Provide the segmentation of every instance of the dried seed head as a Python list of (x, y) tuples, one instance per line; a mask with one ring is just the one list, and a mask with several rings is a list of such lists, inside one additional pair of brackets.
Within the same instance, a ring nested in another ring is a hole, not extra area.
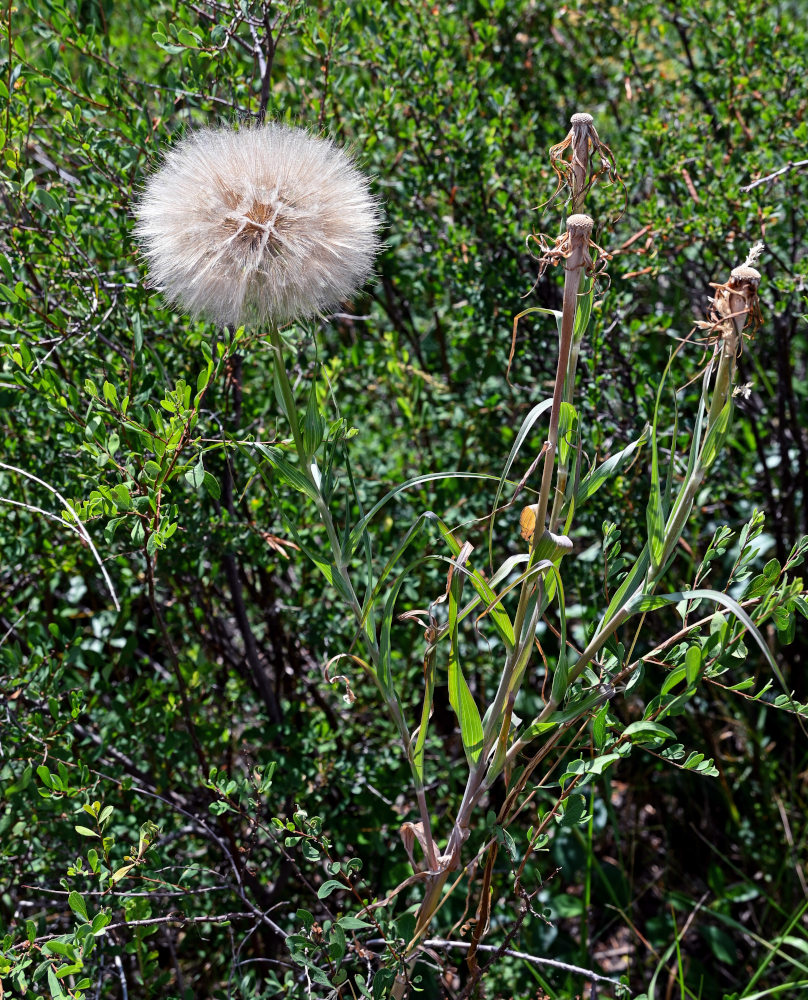
[(588, 237), (591, 233), (594, 225), (593, 219), (589, 215), (577, 213), (568, 217), (566, 221), (567, 230), (570, 236), (575, 236), (584, 235)]
[(740, 335), (749, 326), (755, 328), (762, 323), (758, 294), (761, 273), (755, 268), (745, 263), (732, 270), (729, 280), (724, 284), (711, 284), (715, 291), (710, 310), (711, 329), (724, 341), (725, 350), (737, 351), (740, 346)]
[(758, 288), (761, 278), (760, 272), (754, 268), (748, 265), (742, 265), (731, 270), (730, 283), (731, 287), (739, 287), (745, 284), (751, 285), (755, 290)]
[[(602, 142), (593, 123), (593, 117), (587, 113), (577, 113), (571, 116), (571, 128), (563, 141), (551, 147), (549, 152), (551, 165), (558, 178), (558, 185), (551, 202), (565, 186), (569, 191), (573, 214), (581, 211), (586, 193), (601, 175), (606, 174), (610, 181), (620, 181), (613, 154), (607, 145)], [(569, 160), (565, 157), (569, 150)]]
[(378, 246), (379, 209), (366, 180), (347, 155), (330, 140), (313, 136), (305, 130), (272, 123), (260, 127), (203, 129), (191, 133), (169, 151), (161, 168), (149, 178), (136, 209), (136, 234), (150, 266), (152, 284), (160, 286), (168, 299), (195, 316), (203, 315), (222, 325), (271, 322), (277, 324), (329, 309), (351, 296), (369, 276)]
[[(542, 277), (548, 267), (570, 259), (574, 252), (578, 252), (584, 243), (584, 253), (583, 262), (588, 274), (595, 277), (604, 275), (606, 266), (612, 255), (599, 246), (590, 238), (594, 225), (592, 218), (585, 214), (575, 213), (567, 218), (565, 231), (553, 240), (544, 234), (532, 234), (529, 240), (537, 244), (540, 252), (535, 255), (539, 265), (537, 281)], [(594, 262), (589, 251), (594, 251), (596, 256)]]

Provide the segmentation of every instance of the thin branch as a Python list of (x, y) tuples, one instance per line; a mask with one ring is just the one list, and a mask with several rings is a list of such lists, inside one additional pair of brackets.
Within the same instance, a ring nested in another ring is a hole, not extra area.
[[(182, 898), (215, 892), (232, 891), (232, 885), (218, 885), (180, 891), (156, 889), (143, 892), (125, 892), (120, 895), (126, 898), (151, 898), (158, 897), (162, 899), (169, 897)], [(72, 890), (61, 890), (21, 883), (20, 888), (53, 896), (69, 896)], [(82, 897), (109, 897), (108, 890), (82, 890)], [(20, 904), (30, 908), (42, 905), (35, 900), (23, 900)]]
[(744, 193), (748, 192), (761, 185), (766, 184), (771, 182), (780, 176), (792, 170), (796, 170), (808, 166), (808, 160), (800, 161), (789, 161), (786, 165), (774, 172), (758, 179), (745, 186), (741, 186), (739, 190)]
[(115, 930), (138, 926), (150, 926), (164, 924), (173, 924), (180, 926), (205, 923), (218, 924), (240, 919), (254, 919), (260, 915), (253, 912), (239, 912), (215, 916), (211, 915), (192, 917), (186, 917), (178, 912), (164, 916), (127, 921), (106, 925), (105, 931)]
[[(29, 472), (0, 461), (0, 468), (20, 475), (42, 486), (54, 495), (75, 520), (77, 526), (70, 525), (54, 515), (50, 515), (56, 520), (78, 533), (90, 549), (100, 569), (117, 611), (122, 610), (111, 580), (100, 556), (86, 528), (67, 499), (62, 496), (56, 489), (43, 480)], [(42, 513), (46, 513), (37, 508)]]
[[(502, 954), (537, 965), (543, 965), (584, 976), (595, 982), (603, 982), (618, 986), (624, 986), (618, 981), (600, 974), (588, 969), (556, 960), (538, 957), (531, 954), (510, 949), (506, 949)], [(468, 950), (471, 946), (470, 942), (451, 940), (438, 938), (425, 940), (422, 947), (441, 948), (453, 948)], [(499, 950), (497, 945), (478, 944), (476, 950), (492, 952)], [(371, 944), (376, 943), (375, 939), (366, 943)]]
[(122, 1000), (128, 1000), (128, 992), (126, 976), (122, 961), (120, 955), (116, 954), (114, 957), (114, 963), (118, 971), (121, 985), (122, 996)]

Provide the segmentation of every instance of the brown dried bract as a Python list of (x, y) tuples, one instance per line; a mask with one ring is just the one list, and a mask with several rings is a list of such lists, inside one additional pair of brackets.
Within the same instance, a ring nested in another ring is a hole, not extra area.
[(709, 286), (715, 289), (715, 295), (710, 299), (709, 324), (699, 324), (710, 329), (709, 339), (713, 341), (738, 336), (739, 352), (742, 346), (742, 335), (751, 338), (762, 322), (758, 292), (761, 276), (755, 268), (747, 265), (742, 265), (732, 270), (729, 280), (722, 284), (712, 282)]
[[(605, 175), (609, 182), (620, 184), (626, 197), (625, 185), (619, 175), (612, 151), (600, 138), (594, 126), (592, 116), (584, 112), (572, 116), (570, 130), (563, 141), (551, 147), (549, 151), (551, 165), (557, 177), (557, 188), (551, 198), (540, 207), (545, 207), (553, 201), (564, 188), (568, 189), (574, 211), (578, 210), (585, 195), (599, 178)], [(565, 155), (569, 149), (569, 158)]]
[[(554, 239), (545, 233), (531, 234), (527, 239), (529, 250), (531, 241), (538, 246), (538, 253), (531, 248), (531, 254), (538, 262), (539, 268), (536, 280), (527, 294), (533, 292), (538, 282), (550, 266), (556, 266), (563, 261), (567, 260), (572, 251), (572, 242), (575, 234), (567, 228), (563, 233)], [(604, 274), (608, 262), (612, 259), (612, 255), (592, 240), (591, 236), (587, 236), (588, 249), (594, 252), (586, 266), (586, 272), (590, 277), (597, 278)]]

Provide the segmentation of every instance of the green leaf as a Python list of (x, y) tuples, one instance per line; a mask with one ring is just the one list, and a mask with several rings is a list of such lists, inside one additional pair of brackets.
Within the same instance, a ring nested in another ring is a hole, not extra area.
[(685, 666), (680, 666), (670, 672), (663, 683), (661, 690), (661, 694), (665, 695), (680, 683), (686, 676)]
[(203, 477), (203, 486), (206, 492), (215, 500), (219, 500), (221, 496), (221, 488), (217, 479), (210, 473), (205, 470)]
[(346, 943), (345, 932), (338, 922), (332, 926), (330, 939), (328, 947), (328, 956), (332, 962), (340, 963), (345, 955), (346, 949)]
[(117, 391), (114, 385), (105, 380), (102, 388), (104, 397), (109, 404), (115, 408), (118, 408), (118, 402)]
[(68, 898), (68, 904), (73, 912), (85, 921), (88, 921), (88, 916), (85, 902), (82, 896), (77, 891), (70, 891)]
[(47, 190), (43, 188), (37, 188), (33, 194), (31, 200), (33, 204), (37, 205), (47, 212), (57, 212), (60, 206), (56, 198)]
[(595, 280), (593, 275), (584, 273), (582, 277), (577, 298), (573, 330), (573, 342), (579, 342), (585, 334), (589, 323), (594, 300)]
[(346, 886), (343, 882), (335, 880), (328, 880), (319, 887), (317, 895), (319, 899), (324, 899), (330, 896), (334, 891), (341, 890), (345, 890)]
[(493, 511), (489, 533), (489, 563), (492, 562), (493, 535), (496, 513), (503, 490), (512, 466), (525, 440), (536, 422), (541, 415), (551, 409), (553, 400), (549, 398), (534, 406), (529, 412), (522, 423), (498, 481), (493, 504)]
[(184, 26), (179, 28), (177, 35), (178, 40), (181, 44), (190, 48), (197, 48), (201, 40), (197, 35), (185, 27)]
[(651, 488), (646, 510), (646, 518), (651, 569), (655, 569), (660, 566), (666, 546), (665, 529), (665, 514), (663, 507), (659, 470), (658, 443), (658, 420), (660, 400), (664, 383), (664, 377), (657, 392), (651, 435), (652, 460), (651, 481)]
[(196, 489), (203, 485), (205, 478), (205, 472), (201, 454), (197, 463), (185, 472), (184, 476), (185, 480), (192, 488)]
[[(513, 626), (507, 613), (501, 603), (499, 597), (479, 572), (468, 567), (466, 572), (473, 587), (486, 606), (486, 611), (490, 616), (491, 622), (508, 650), (514, 649), (515, 641)], [(461, 547), (452, 533), (441, 520), (431, 513), (429, 517), (435, 521), (444, 539), (451, 549), (453, 556), (457, 557), (461, 551)]]
[(8, 798), (26, 789), (31, 783), (33, 776), (33, 769), (31, 764), (27, 764), (18, 780), (7, 784), (3, 792), (3, 797)]
[(617, 753), (610, 753), (590, 759), (579, 759), (571, 762), (567, 767), (560, 780), (562, 788), (567, 786), (569, 779), (578, 778), (577, 787), (579, 788), (588, 783), (595, 777), (599, 776), (621, 759), (621, 755)]
[(414, 489), (430, 482), (456, 479), (476, 479), (490, 481), (496, 481), (496, 477), (487, 474), (477, 473), (452, 472), (450, 473), (431, 473), (413, 478), (400, 484), (383, 496), (360, 520), (351, 531), (347, 553), (352, 555), (362, 540), (365, 530), (378, 512), (392, 500), (406, 490)]
[(576, 410), (569, 402), (562, 402), (560, 407), (558, 433), (559, 461), (562, 466), (568, 467), (571, 451), (577, 446), (578, 424), (578, 415)]
[(279, 479), (315, 501), (318, 501), (318, 494), (313, 484), (303, 472), (285, 459), (279, 449), (261, 444), (255, 445), (259, 452), (264, 455), (268, 462), (278, 475)]
[(606, 727), (608, 719), (609, 707), (608, 703), (603, 705), (595, 717), (592, 724), (593, 732), (593, 739), (596, 747), (599, 749), (604, 746), (606, 739)]
[(348, 916), (339, 918), (337, 922), (344, 930), (355, 930), (373, 927), (374, 925), (369, 922), (356, 918)]
[(688, 647), (685, 657), (685, 670), (687, 683), (688, 687), (692, 686), (698, 679), (702, 668), (702, 651), (700, 646), (696, 645), (692, 645)]
[(551, 700), (554, 705), (560, 705), (562, 702), (566, 693), (568, 684), (568, 667), (567, 662), (566, 651), (562, 646), (556, 667), (553, 673), (553, 677), (551, 693)]
[(699, 459), (701, 465), (706, 471), (712, 465), (727, 435), (734, 406), (732, 397), (730, 397), (707, 432)]
[(744, 608), (730, 596), (719, 591), (702, 588), (664, 595), (658, 595), (653, 598), (655, 608), (667, 604), (677, 604), (684, 600), (705, 599), (719, 604), (731, 611), (744, 625), (758, 645), (782, 688), (789, 703), (793, 706), (793, 701), (786, 685), (784, 677), (771, 652), (766, 641)]
[(586, 809), (586, 801), (583, 795), (572, 794), (565, 802), (564, 811), (559, 820), (559, 825), (563, 828), (567, 829), (577, 826), (584, 820)]
[(57, 976), (52, 967), (49, 967), (47, 971), (48, 984), (51, 994), (52, 1000), (66, 1000), (66, 996), (58, 980)]
[(483, 729), (480, 714), (462, 671), (459, 655), (458, 607), (463, 585), (463, 570), (454, 566), (449, 592), (449, 608), (450, 648), (448, 674), (448, 690), (450, 703), (459, 721), (462, 740), (467, 759), (471, 765), (477, 764), (483, 745)]
[(115, 871), (111, 876), (109, 882), (110, 886), (114, 885), (128, 874), (135, 866), (133, 863), (128, 865), (125, 865)]
[(630, 607), (633, 613), (635, 609), (634, 602), (637, 596), (636, 592), (642, 584), (650, 564), (650, 557), (648, 545), (646, 544), (629, 572), (612, 598), (609, 605), (598, 626), (596, 636), (620, 611)]
[(325, 422), (320, 412), (317, 398), (316, 385), (313, 383), (310, 389), (308, 401), (303, 423), (303, 437), (305, 453), (311, 458), (316, 452), (322, 442), (325, 430)]
[(631, 724), (624, 730), (622, 736), (631, 738), (632, 743), (640, 743), (650, 741), (670, 739), (675, 739), (675, 734), (668, 728), (658, 723), (650, 721), (638, 721)]
[(639, 438), (589, 472), (581, 481), (575, 495), (575, 503), (578, 508), (595, 493), (603, 485), (630, 464), (639, 448), (647, 441), (649, 428), (647, 424)]

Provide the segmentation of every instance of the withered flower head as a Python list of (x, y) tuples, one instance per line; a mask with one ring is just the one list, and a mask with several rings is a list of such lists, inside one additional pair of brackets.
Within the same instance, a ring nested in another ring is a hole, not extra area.
[(153, 285), (160, 286), (167, 299), (194, 316), (204, 316), (222, 325), (269, 322), (278, 324), (327, 310), (350, 297), (368, 279), (378, 247), (379, 208), (366, 179), (344, 151), (327, 138), (316, 137), (303, 129), (273, 123), (258, 127), (203, 129), (192, 132), (166, 153), (163, 165), (148, 180), (136, 210), (136, 234), (149, 265)]

